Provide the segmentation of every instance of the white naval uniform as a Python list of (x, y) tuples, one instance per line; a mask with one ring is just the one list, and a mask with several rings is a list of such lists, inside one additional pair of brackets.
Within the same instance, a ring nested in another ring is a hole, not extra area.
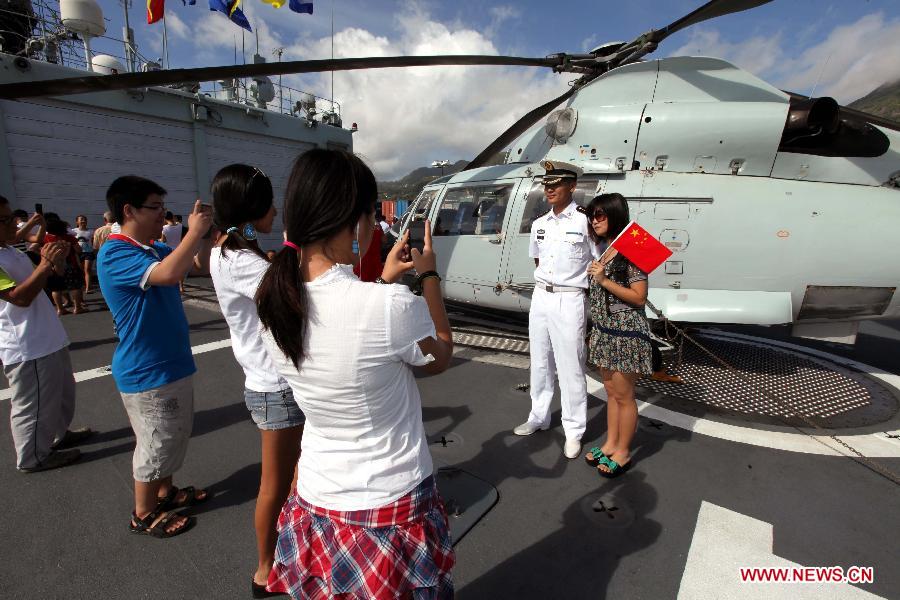
[(599, 259), (599, 251), (589, 235), (589, 221), (581, 208), (573, 200), (558, 216), (551, 210), (534, 221), (531, 228), (529, 256), (540, 260), (535, 272), (535, 287), (529, 313), (530, 367), (530, 388), (532, 408), (527, 421), (543, 429), (549, 425), (551, 401), (554, 393), (556, 375), (560, 383), (563, 428), (567, 440), (580, 440), (586, 428), (585, 341), (587, 290), (589, 283), (586, 271), (592, 259)]

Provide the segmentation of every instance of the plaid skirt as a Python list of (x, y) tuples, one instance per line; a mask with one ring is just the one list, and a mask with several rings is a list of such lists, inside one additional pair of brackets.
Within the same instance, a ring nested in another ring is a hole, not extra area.
[(454, 595), (451, 570), (455, 562), (446, 512), (439, 496), (434, 478), (429, 476), (410, 492), (393, 503), (376, 509), (353, 511), (334, 511), (313, 506), (294, 493), (288, 499), (279, 517), (275, 559), (267, 587), (269, 591), (287, 593), (294, 599), (315, 600), (335, 598), (350, 600), (376, 600), (400, 598), (418, 600), (451, 600)]

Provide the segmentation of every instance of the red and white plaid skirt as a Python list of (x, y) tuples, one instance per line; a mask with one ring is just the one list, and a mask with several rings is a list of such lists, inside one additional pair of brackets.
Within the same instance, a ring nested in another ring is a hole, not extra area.
[(434, 478), (430, 476), (410, 492), (393, 503), (376, 509), (353, 511), (334, 511), (313, 506), (294, 493), (287, 500), (278, 520), (278, 538), (274, 563), (267, 585), (268, 591), (288, 593), (294, 599), (313, 599), (379, 600), (386, 599), (442, 600), (454, 598), (451, 570), (455, 563), (446, 512), (439, 496)]

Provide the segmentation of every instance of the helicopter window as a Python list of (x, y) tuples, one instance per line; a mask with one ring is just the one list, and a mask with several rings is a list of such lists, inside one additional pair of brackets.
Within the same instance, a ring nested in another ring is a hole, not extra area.
[(502, 233), (502, 227), (513, 186), (513, 184), (503, 184), (453, 188), (447, 191), (435, 221), (433, 235), (496, 235)]
[(413, 222), (426, 220), (431, 211), (432, 206), (440, 191), (440, 188), (437, 189), (423, 190), (417, 198), (413, 202), (409, 210), (394, 223), (390, 230), (394, 237), (399, 238), (402, 229)]
[[(527, 197), (520, 229), (520, 233), (526, 234), (530, 233), (533, 221), (551, 209), (545, 198), (543, 185), (540, 178), (535, 178)], [(595, 196), (599, 182), (599, 177), (587, 175), (579, 179), (573, 194), (574, 201), (580, 206), (584, 206)]]

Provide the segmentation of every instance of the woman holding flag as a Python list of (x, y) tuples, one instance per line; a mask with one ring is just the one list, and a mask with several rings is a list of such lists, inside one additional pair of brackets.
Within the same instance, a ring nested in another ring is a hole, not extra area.
[(603, 242), (609, 247), (599, 260), (593, 261), (587, 270), (590, 277), (589, 306), (592, 323), (589, 346), (589, 363), (599, 368), (607, 397), (607, 438), (602, 446), (593, 447), (586, 456), (587, 462), (598, 469), (600, 475), (611, 479), (627, 471), (631, 464), (630, 447), (636, 427), (638, 415), (634, 392), (635, 383), (643, 375), (652, 375), (652, 348), (648, 325), (643, 309), (648, 293), (647, 274), (630, 261), (611, 244), (630, 224), (627, 200), (621, 194), (611, 193), (596, 196), (587, 207), (587, 214), (590, 218), (591, 233), (596, 244)]

